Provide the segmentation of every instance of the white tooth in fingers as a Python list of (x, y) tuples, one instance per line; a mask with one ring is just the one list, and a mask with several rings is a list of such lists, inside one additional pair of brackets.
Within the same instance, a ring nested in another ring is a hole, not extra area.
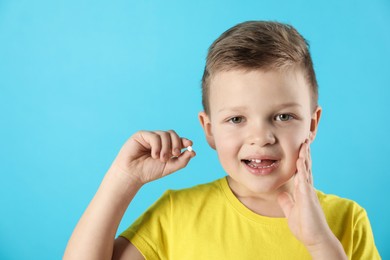
[(192, 152), (193, 150), (192, 146), (188, 146), (187, 149), (189, 152)]

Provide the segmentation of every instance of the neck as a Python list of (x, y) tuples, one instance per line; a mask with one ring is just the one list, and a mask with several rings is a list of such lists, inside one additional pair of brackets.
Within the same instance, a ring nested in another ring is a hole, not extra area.
[(280, 218), (285, 216), (277, 200), (278, 196), (281, 192), (287, 191), (291, 194), (293, 190), (293, 177), (280, 187), (272, 191), (268, 192), (261, 193), (249, 192), (243, 192), (237, 189), (231, 185), (230, 177), (228, 175), (228, 181), (230, 189), (240, 202), (252, 211), (262, 216)]

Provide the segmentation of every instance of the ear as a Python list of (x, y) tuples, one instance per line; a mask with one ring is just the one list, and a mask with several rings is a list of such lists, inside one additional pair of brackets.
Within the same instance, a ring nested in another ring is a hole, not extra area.
[(320, 106), (317, 106), (316, 110), (313, 113), (311, 119), (310, 127), (309, 140), (311, 142), (313, 142), (316, 136), (318, 128), (318, 125), (320, 120), (322, 109)]
[(204, 131), (206, 138), (207, 141), (211, 148), (213, 148), (215, 151), (215, 143), (211, 128), (211, 124), (210, 117), (203, 111), (198, 114), (198, 115), (200, 123)]

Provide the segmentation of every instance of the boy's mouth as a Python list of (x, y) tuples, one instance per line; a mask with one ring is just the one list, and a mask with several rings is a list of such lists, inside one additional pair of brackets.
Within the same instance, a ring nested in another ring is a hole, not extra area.
[(240, 160), (244, 163), (250, 167), (254, 169), (265, 169), (273, 167), (278, 162), (277, 160), (265, 159), (262, 160), (258, 159), (243, 159), (245, 160)]

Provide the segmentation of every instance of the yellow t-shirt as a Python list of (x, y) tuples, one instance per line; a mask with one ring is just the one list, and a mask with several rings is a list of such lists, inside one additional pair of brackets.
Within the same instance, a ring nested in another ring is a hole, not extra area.
[[(292, 234), (285, 218), (272, 218), (259, 215), (246, 208), (234, 195), (230, 189), (226, 177), (213, 182), (178, 191), (168, 191), (125, 231), (121, 235), (133, 243), (146, 259), (177, 259), (181, 260), (200, 259), (236, 259), (311, 259), (305, 247)], [(331, 229), (341, 242), (349, 259), (381, 259), (375, 246), (370, 224), (365, 210), (353, 201), (316, 191)]]

